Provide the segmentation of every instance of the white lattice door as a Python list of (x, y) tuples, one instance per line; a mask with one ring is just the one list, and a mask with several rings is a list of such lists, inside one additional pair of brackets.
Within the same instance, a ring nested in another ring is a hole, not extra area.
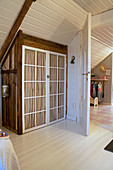
[(22, 88), (23, 114), (23, 133), (30, 131), (37, 128), (45, 126), (51, 123), (65, 118), (65, 55), (54, 53), (47, 51), (29, 47), (25, 46), (23, 46), (22, 77)]
[(50, 53), (49, 64), (50, 62), (49, 69), (50, 79), (49, 88), (50, 86), (49, 93), (49, 122), (53, 122), (59, 120), (63, 118), (65, 118), (65, 56), (63, 55), (57, 55)]

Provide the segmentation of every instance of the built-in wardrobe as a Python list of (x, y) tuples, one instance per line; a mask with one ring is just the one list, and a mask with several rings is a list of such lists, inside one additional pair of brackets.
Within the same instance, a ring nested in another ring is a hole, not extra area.
[[(2, 85), (9, 85), (9, 96), (5, 97), (2, 97), (3, 119), (3, 126), (7, 127), (7, 128), (12, 130), (19, 134), (20, 134), (36, 129), (49, 125), (65, 118), (66, 108), (66, 64), (67, 46), (44, 40), (24, 34), (20, 31), (19, 31), (3, 63), (2, 68)], [(12, 77), (13, 77), (14, 82), (10, 82)], [(12, 59), (15, 64), (11, 65)], [(10, 101), (13, 100), (12, 96), (14, 97), (14, 101)], [(14, 127), (13, 122), (16, 122)], [(7, 79), (7, 81), (4, 80)]]

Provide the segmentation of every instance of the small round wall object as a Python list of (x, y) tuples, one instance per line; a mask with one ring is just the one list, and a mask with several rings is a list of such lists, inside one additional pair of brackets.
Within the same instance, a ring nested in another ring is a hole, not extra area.
[(101, 64), (100, 67), (100, 71), (105, 72), (106, 71), (106, 67), (105, 64)]

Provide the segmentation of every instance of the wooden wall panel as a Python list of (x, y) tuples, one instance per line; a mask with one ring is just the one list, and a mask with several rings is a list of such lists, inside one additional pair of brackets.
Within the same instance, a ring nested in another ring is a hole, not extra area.
[(67, 54), (67, 46), (66, 45), (62, 45), (54, 42), (49, 41), (35, 37), (29, 35), (23, 34), (23, 45), (29, 46), (37, 48), (46, 50), (60, 53), (65, 54)]
[(3, 66), (2, 65), (2, 70), (9, 70), (10, 66), (10, 55), (7, 55), (6, 61), (5, 62)]
[(17, 89), (18, 87), (17, 94), (17, 100), (18, 98), (17, 103), (17, 107), (18, 121), (18, 134), (22, 134), (22, 31), (19, 31), (18, 39), (16, 40), (18, 40), (17, 51)]
[(15, 45), (12, 47), (11, 54), (10, 58), (11, 56), (10, 61), (10, 68), (13, 69), (11, 70), (16, 69), (16, 65), (15, 56), (16, 49), (16, 45)]
[(16, 79), (16, 75), (12, 73), (10, 74), (3, 74), (2, 77), (2, 81), (3, 79), (2, 84), (4, 85), (8, 84), (9, 86), (9, 90), (10, 92), (9, 97), (5, 98), (3, 98), (3, 108), (2, 106), (3, 110), (3, 126), (7, 126), (7, 127), (16, 131), (17, 131), (17, 98), (16, 100), (17, 95), (16, 97), (17, 92)]
[(9, 113), (10, 125), (8, 125), (12, 128), (10, 129), (13, 129), (17, 130), (17, 90), (16, 79), (16, 75), (14, 74), (10, 74), (9, 77), (10, 92), (9, 101)]
[(15, 132), (18, 133), (18, 123), (17, 106), (17, 59), (18, 47), (17, 38), (14, 42), (14, 43), (10, 49), (5, 60), (4, 61), (2, 67), (2, 85), (9, 85), (9, 90), (10, 92), (9, 97), (5, 98), (2, 98), (2, 125), (9, 129), (10, 129)]
[[(3, 112), (2, 117), (2, 126), (9, 126), (8, 113), (9, 108), (8, 105), (9, 107), (9, 102), (8, 98), (2, 98), (2, 114)], [(7, 106), (7, 107), (6, 108), (6, 106)]]
[(5, 73), (3, 74), (2, 75), (2, 85), (10, 84), (9, 83), (9, 74)]

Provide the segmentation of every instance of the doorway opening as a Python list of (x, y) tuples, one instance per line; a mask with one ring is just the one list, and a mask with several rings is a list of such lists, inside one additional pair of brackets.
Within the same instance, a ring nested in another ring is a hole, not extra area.
[(92, 70), (90, 92), (90, 120), (99, 125), (100, 126), (107, 128), (111, 130), (112, 129), (113, 131), (113, 106), (112, 102), (113, 98), (112, 91), (112, 71), (112, 53), (111, 53), (102, 61), (95, 67)]

